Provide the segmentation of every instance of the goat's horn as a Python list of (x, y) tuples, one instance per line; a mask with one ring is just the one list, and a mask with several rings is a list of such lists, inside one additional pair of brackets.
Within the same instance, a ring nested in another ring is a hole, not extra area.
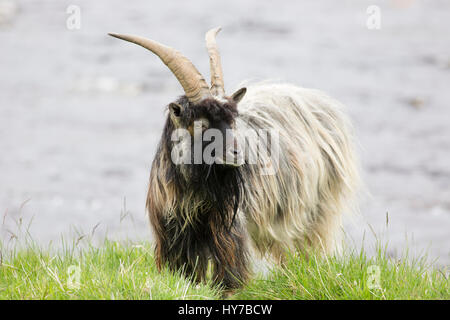
[(176, 77), (182, 86), (189, 101), (195, 104), (199, 102), (203, 99), (211, 96), (208, 84), (200, 73), (195, 67), (192, 62), (175, 49), (166, 46), (152, 40), (137, 36), (116, 34), (114, 33), (109, 33), (110, 36), (137, 44), (151, 51), (159, 57), (168, 67)]
[(210, 60), (211, 85), (211, 94), (218, 96), (224, 96), (225, 94), (223, 75), (220, 56), (215, 37), (216, 37), (217, 33), (221, 30), (221, 26), (208, 31), (205, 36), (206, 44)]

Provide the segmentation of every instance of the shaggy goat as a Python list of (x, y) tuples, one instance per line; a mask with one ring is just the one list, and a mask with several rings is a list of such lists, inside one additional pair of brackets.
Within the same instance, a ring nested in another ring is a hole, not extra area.
[[(340, 104), (317, 90), (306, 89), (287, 84), (258, 83), (240, 89), (229, 97), (225, 95), (220, 58), (215, 39), (220, 27), (209, 31), (206, 36), (211, 72), (211, 88), (188, 59), (175, 50), (151, 40), (135, 36), (110, 34), (117, 38), (135, 43), (153, 52), (168, 66), (183, 87), (186, 94), (168, 105), (169, 112), (152, 166), (147, 201), (147, 207), (156, 242), (155, 255), (159, 269), (165, 265), (174, 270), (180, 270), (198, 280), (205, 280), (208, 263), (212, 262), (213, 280), (227, 289), (237, 288), (249, 278), (250, 252), (257, 252), (280, 263), (287, 249), (306, 251), (310, 247), (328, 253), (335, 247), (342, 212), (350, 208), (358, 179), (358, 173), (349, 122), (342, 113)], [(214, 142), (220, 142), (212, 152), (208, 142), (213, 138), (204, 138), (211, 129), (216, 133)], [(199, 151), (201, 155), (210, 154), (213, 161), (194, 158)], [(180, 129), (185, 136), (176, 134)]]

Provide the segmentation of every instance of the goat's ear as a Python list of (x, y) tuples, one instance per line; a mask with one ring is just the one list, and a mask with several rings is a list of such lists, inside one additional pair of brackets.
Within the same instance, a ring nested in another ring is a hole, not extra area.
[(231, 98), (236, 104), (239, 103), (246, 93), (247, 89), (244, 87), (238, 90), (234, 93), (232, 94)]
[(183, 106), (177, 103), (173, 102), (169, 104), (169, 108), (170, 116), (171, 119), (175, 125), (179, 125), (180, 118), (182, 111), (183, 113), (184, 108)]

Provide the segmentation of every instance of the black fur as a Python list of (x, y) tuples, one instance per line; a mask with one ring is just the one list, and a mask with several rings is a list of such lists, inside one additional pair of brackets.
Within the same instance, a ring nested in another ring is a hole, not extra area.
[[(157, 240), (156, 258), (159, 266), (166, 264), (172, 269), (176, 270), (181, 269), (188, 275), (193, 275), (196, 280), (205, 280), (209, 260), (213, 266), (213, 280), (228, 289), (239, 287), (248, 277), (246, 239), (245, 232), (239, 221), (235, 218), (240, 204), (245, 187), (242, 178), (242, 171), (245, 167), (230, 167), (214, 164), (188, 164), (174, 165), (170, 159), (170, 153), (173, 146), (171, 135), (176, 126), (168, 117), (152, 168), (152, 173), (165, 178), (159, 183), (170, 184), (173, 189), (173, 196), (177, 202), (181, 203), (185, 199), (192, 201), (192, 218), (189, 222), (178, 206), (172, 212), (159, 212), (164, 205), (154, 205), (151, 189), (159, 186), (150, 186), (148, 203), (150, 216)], [(195, 120), (201, 117), (207, 118), (210, 122), (210, 127), (217, 127), (225, 124), (231, 126), (237, 114), (236, 104), (231, 101), (227, 103), (220, 103), (213, 99), (204, 100), (200, 105), (192, 106), (184, 96), (176, 102), (184, 107), (179, 117), (181, 126), (187, 127)], [(200, 209), (193, 210), (200, 203)], [(162, 165), (162, 159), (167, 162)]]

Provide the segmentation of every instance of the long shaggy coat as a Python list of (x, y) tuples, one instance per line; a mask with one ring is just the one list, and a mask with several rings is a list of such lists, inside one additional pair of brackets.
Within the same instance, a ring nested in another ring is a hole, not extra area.
[[(209, 261), (212, 265), (213, 279), (227, 288), (236, 288), (249, 277), (249, 252), (256, 252), (277, 262), (282, 262), (286, 250), (305, 250), (312, 247), (328, 253), (335, 249), (342, 213), (353, 209), (354, 195), (359, 179), (351, 126), (343, 113), (341, 104), (319, 91), (286, 84), (268, 83), (257, 83), (247, 87), (247, 93), (237, 105), (232, 101), (216, 98), (192, 109), (185, 97), (179, 98), (178, 103), (184, 105), (189, 118), (208, 116), (229, 117), (239, 135), (248, 130), (275, 130), (278, 134), (278, 159), (274, 165), (269, 155), (258, 157), (257, 162), (230, 169), (223, 169), (216, 165), (175, 165), (171, 160), (171, 151), (174, 145), (170, 138), (175, 127), (168, 117), (160, 144), (152, 166), (147, 206), (156, 241), (156, 257), (158, 266), (162, 267), (167, 264), (171, 269), (180, 269), (200, 280), (205, 279)], [(246, 161), (250, 154), (258, 154), (258, 144), (247, 137)], [(263, 173), (267, 166), (274, 166), (274, 174)]]

